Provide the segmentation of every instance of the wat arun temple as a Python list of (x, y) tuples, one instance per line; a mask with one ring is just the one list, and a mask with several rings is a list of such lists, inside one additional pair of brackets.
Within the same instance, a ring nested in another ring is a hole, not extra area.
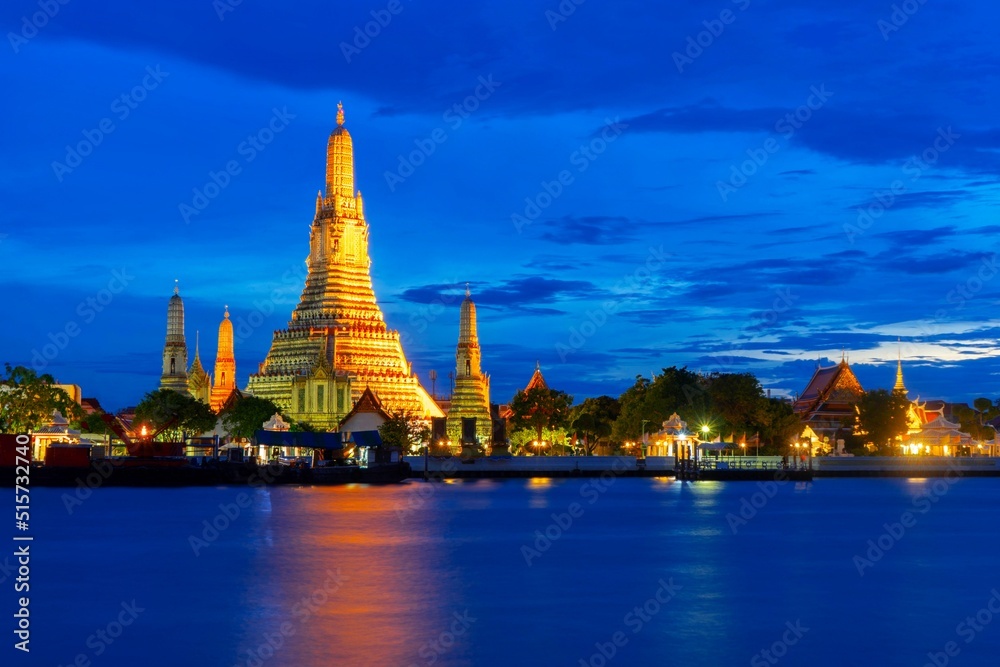
[(369, 226), (365, 218), (361, 193), (355, 190), (352, 136), (344, 126), (343, 106), (338, 104), (337, 125), (327, 143), (325, 191), (317, 194), (315, 216), (311, 226), (306, 284), (286, 330), (274, 331), (271, 347), (257, 373), (250, 375), (247, 392), (273, 401), (295, 419), (307, 421), (317, 428), (334, 428), (367, 388), (372, 390), (386, 410), (422, 418), (444, 417), (442, 410), (420, 384), (403, 352), (399, 332), (388, 329), (373, 290), (368, 249)]

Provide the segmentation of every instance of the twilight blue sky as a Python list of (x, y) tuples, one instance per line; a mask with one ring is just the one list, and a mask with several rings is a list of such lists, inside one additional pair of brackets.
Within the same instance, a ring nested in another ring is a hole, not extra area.
[[(308, 233), (337, 101), (343, 99), (356, 150), (357, 185), (365, 196), (377, 295), (423, 381), (436, 368), (439, 390), (453, 364), (461, 286), (470, 281), (479, 307), (484, 366), (493, 375), (493, 400), (502, 402), (527, 381), (537, 358), (551, 384), (580, 397), (622, 391), (635, 377), (678, 363), (703, 371), (752, 371), (777, 393), (801, 392), (819, 359), (838, 359), (845, 348), (864, 387), (891, 386), (900, 336), (911, 395), (959, 400), (999, 394), (995, 312), (1000, 296), (994, 261), (1000, 227), (1000, 59), (996, 54), (997, 3), (911, 0), (904, 9), (868, 1), (564, 2), (509, 0), (491, 4), (423, 1), (269, 2), (69, 2), (47, 19), (36, 1), (10, 0), (0, 10), (4, 118), (0, 159), (0, 277), (7, 304), (0, 360), (28, 364), (49, 346), (44, 369), (114, 408), (134, 403), (158, 382), (167, 300), (177, 277), (186, 301), (189, 346), (200, 329), (203, 362), (211, 365), (224, 303), (238, 322), (237, 367), (241, 386), (269, 349), (271, 330), (284, 326), (301, 288)], [(196, 202), (194, 195), (232, 160), (239, 171), (212, 199)], [(390, 19), (368, 43), (356, 38), (373, 14)], [(266, 143), (243, 143), (269, 125), (280, 130)], [(203, 206), (185, 220), (181, 204)]]

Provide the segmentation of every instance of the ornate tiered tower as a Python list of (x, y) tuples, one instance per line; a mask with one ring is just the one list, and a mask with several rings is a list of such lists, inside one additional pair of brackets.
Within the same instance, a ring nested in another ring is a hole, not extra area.
[(188, 383), (189, 393), (198, 400), (206, 404), (210, 404), (211, 381), (201, 362), (199, 350), (200, 336), (196, 331), (196, 348), (195, 357), (190, 369), (188, 371)]
[(476, 418), (476, 434), (480, 444), (484, 445), (490, 440), (492, 431), (489, 396), (489, 378), (481, 371), (481, 354), (477, 332), (476, 308), (467, 287), (466, 296), (461, 305), (460, 326), (459, 338), (456, 353), (456, 364), (455, 385), (447, 418), (447, 431), (449, 439), (456, 443), (462, 442), (462, 430), (463, 418)]
[[(418, 382), (402, 350), (399, 333), (387, 328), (373, 292), (368, 251), (369, 228), (365, 219), (361, 194), (354, 191), (353, 149), (351, 136), (344, 126), (343, 105), (338, 105), (337, 126), (328, 139), (326, 167), (326, 191), (317, 195), (315, 217), (311, 227), (306, 284), (286, 330), (275, 331), (269, 353), (256, 374), (251, 375), (247, 390), (254, 395), (272, 400), (295, 418), (307, 420), (317, 426), (317, 415), (327, 415), (331, 424), (347, 413), (366, 387), (372, 388), (388, 411), (404, 411), (420, 417), (440, 417), (444, 414)], [(313, 378), (327, 384), (302, 386), (302, 381)], [(350, 395), (344, 401), (343, 389), (349, 381)]]
[(175, 282), (174, 294), (170, 298), (168, 306), (166, 340), (163, 353), (163, 365), (160, 388), (172, 390), (184, 394), (189, 393), (186, 369), (187, 365), (187, 351), (184, 333), (184, 309), (182, 299), (179, 295), (179, 287)]
[(908, 393), (904, 383), (902, 366), (901, 363), (901, 351), (898, 351), (898, 355), (896, 377), (895, 384), (893, 388), (893, 392), (899, 393), (905, 397)]
[(236, 388), (236, 373), (234, 353), (234, 342), (233, 327), (228, 310), (226, 305), (223, 319), (219, 326), (217, 355), (214, 370), (214, 376), (209, 405), (213, 411), (218, 412)]

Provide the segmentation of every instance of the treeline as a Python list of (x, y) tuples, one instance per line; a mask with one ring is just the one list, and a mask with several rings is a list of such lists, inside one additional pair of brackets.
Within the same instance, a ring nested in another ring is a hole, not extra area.
[(758, 437), (762, 454), (770, 450), (776, 453), (800, 434), (802, 425), (787, 401), (768, 397), (757, 378), (749, 373), (723, 373), (699, 374), (682, 367), (672, 366), (653, 378), (637, 376), (634, 384), (618, 397), (604, 396), (586, 399), (574, 406), (569, 395), (558, 390), (535, 388), (528, 392), (519, 391), (511, 402), (512, 442), (525, 440), (517, 434), (526, 431), (535, 439), (542, 439), (546, 431), (556, 440), (560, 437), (574, 439), (591, 453), (598, 447), (616, 448), (627, 442), (640, 440), (643, 434), (654, 434), (675, 411), (687, 424), (688, 432), (702, 436), (749, 441)]

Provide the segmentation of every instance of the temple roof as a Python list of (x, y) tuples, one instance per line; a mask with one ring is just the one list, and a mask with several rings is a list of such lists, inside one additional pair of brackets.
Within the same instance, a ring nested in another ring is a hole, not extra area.
[(356, 403), (344, 418), (339, 421), (341, 426), (357, 414), (365, 412), (378, 414), (387, 421), (391, 419), (391, 415), (383, 408), (380, 400), (372, 390), (370, 386), (366, 386), (365, 390), (361, 395)]
[(536, 361), (536, 368), (528, 384), (525, 389), (526, 392), (538, 387), (547, 389), (548, 388), (540, 369), (540, 364)]
[(853, 398), (859, 395), (864, 391), (845, 359), (838, 364), (834, 366), (817, 368), (805, 389), (793, 406), (794, 411), (799, 414), (808, 414), (816, 411), (827, 402), (848, 404), (853, 402)]

